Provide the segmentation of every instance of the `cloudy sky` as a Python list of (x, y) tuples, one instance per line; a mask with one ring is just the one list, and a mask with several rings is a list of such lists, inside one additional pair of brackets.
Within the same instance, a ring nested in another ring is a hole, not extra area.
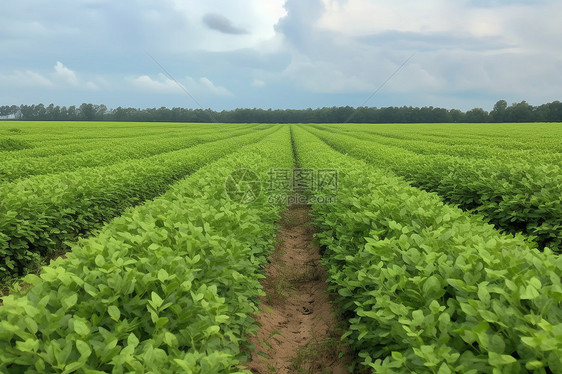
[(180, 82), (203, 107), (219, 110), (239, 107), (300, 108), (365, 104), (366, 99), (412, 55), (408, 63), (366, 104), (370, 106), (433, 106), (464, 109), (479, 107), (489, 110), (498, 99), (506, 99), (510, 103), (525, 100), (534, 105), (562, 99), (562, 2), (558, 0), (237, 0), (140, 0), (136, 1), (120, 0), (3, 0), (0, 5), (0, 105), (43, 103), (61, 105), (78, 105), (83, 102), (102, 103), (111, 108), (119, 106), (145, 107), (176, 106), (196, 108), (197, 104), (171, 80), (164, 70)]

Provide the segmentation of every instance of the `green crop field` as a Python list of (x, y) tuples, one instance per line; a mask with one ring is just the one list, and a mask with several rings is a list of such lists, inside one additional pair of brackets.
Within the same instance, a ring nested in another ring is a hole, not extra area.
[[(321, 246), (328, 287), (345, 328), (341, 335), (352, 353), (355, 371), (382, 373), (562, 373), (562, 124), (245, 124), (114, 123), (108, 122), (0, 122), (0, 331), (0, 373), (251, 373), (242, 366), (249, 354), (248, 336), (259, 329), (255, 321), (265, 266), (275, 248), (281, 216), (294, 192), (305, 197), (311, 208), (316, 240)], [(294, 183), (297, 175), (319, 176), (308, 185)], [(328, 170), (337, 180), (322, 184), (320, 175)]]

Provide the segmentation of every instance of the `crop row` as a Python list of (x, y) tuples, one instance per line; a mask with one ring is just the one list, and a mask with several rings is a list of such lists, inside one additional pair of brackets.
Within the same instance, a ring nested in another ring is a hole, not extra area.
[(345, 337), (359, 353), (362, 363), (378, 373), (530, 373), (562, 373), (562, 283), (562, 259), (548, 249), (543, 252), (528, 247), (523, 237), (501, 234), (479, 217), (445, 204), (435, 195), (417, 189), (387, 172), (335, 151), (299, 127), (295, 132), (296, 155), (302, 168), (337, 168), (339, 172), (337, 203), (313, 206), (313, 212), (318, 229), (317, 237), (324, 248), (324, 263), (328, 269), (330, 289), (340, 294), (339, 304), (350, 325)]
[[(33, 157), (44, 157), (66, 155), (74, 153), (94, 150), (104, 147), (114, 147), (118, 149), (134, 143), (152, 139), (157, 140), (161, 138), (173, 139), (181, 137), (214, 133), (219, 134), (225, 132), (249, 129), (257, 125), (220, 125), (206, 124), (206, 126), (199, 126), (191, 124), (182, 128), (168, 128), (160, 124), (150, 124), (151, 128), (138, 123), (138, 127), (125, 127), (118, 123), (99, 123), (91, 127), (77, 129), (70, 127), (61, 133), (57, 133), (58, 127), (54, 124), (46, 124), (42, 123), (27, 127), (23, 126), (18, 123), (18, 127), (11, 129), (23, 131), (17, 135), (10, 135), (4, 138), (19, 140), (27, 144), (28, 148), (17, 150), (0, 152), (0, 159), (7, 161), (17, 159)], [(80, 134), (79, 130), (82, 130), (82, 137)], [(75, 129), (78, 133), (71, 132)]]
[(67, 242), (87, 234), (112, 218), (122, 213), (125, 209), (157, 196), (167, 190), (169, 185), (211, 161), (230, 153), (236, 147), (253, 143), (263, 138), (277, 128), (272, 128), (268, 130), (200, 145), (190, 148), (138, 160), (132, 160), (108, 166), (82, 169), (72, 172), (31, 177), (17, 182), (0, 185), (0, 280), (23, 274), (38, 264), (42, 259), (67, 249)]
[(8, 136), (17, 138), (29, 142), (34, 145), (47, 144), (51, 146), (64, 143), (71, 142), (124, 139), (140, 139), (145, 137), (165, 135), (184, 134), (186, 130), (192, 130), (199, 131), (213, 127), (216, 129), (218, 126), (210, 124), (187, 124), (161, 123), (134, 123), (112, 122), (59, 122), (55, 121), (41, 122), (28, 122), (24, 121), (12, 122), (0, 122), (0, 136)]
[(175, 185), (163, 196), (127, 212), (107, 225), (98, 235), (75, 245), (65, 260), (59, 259), (42, 270), (40, 277), (30, 275), (25, 279), (32, 285), (19, 295), (6, 297), (0, 311), (0, 371), (4, 373), (102, 372), (171, 373), (221, 373), (242, 372), (235, 367), (244, 356), (246, 335), (257, 328), (250, 314), (257, 313), (257, 296), (262, 292), (258, 279), (272, 247), (282, 207), (268, 204), (265, 195), (251, 205), (240, 205), (229, 200), (224, 192), (224, 182), (229, 173), (240, 168), (250, 168), (264, 178), (270, 166), (292, 168), (292, 154), (288, 128), (283, 128), (256, 144), (248, 146), (202, 169)]
[[(87, 150), (81, 151), (79, 146), (74, 147), (76, 151), (66, 154), (58, 154), (46, 157), (18, 157), (3, 161), (0, 165), (0, 182), (11, 181), (24, 177), (74, 170), (83, 167), (90, 167), (105, 166), (130, 159), (144, 158), (189, 147), (194, 145), (249, 133), (252, 129), (244, 129), (236, 131), (231, 130), (227, 132), (218, 132), (216, 128), (209, 132), (198, 131), (180, 137), (154, 136), (132, 141), (115, 141), (102, 143), (93, 149), (89, 145)], [(80, 144), (87, 145), (87, 141)], [(268, 128), (264, 126), (260, 130)]]
[(315, 129), (328, 131), (339, 134), (348, 135), (359, 139), (368, 140), (388, 146), (401, 148), (405, 150), (425, 155), (438, 155), (440, 154), (467, 158), (490, 159), (496, 159), (511, 162), (518, 159), (522, 159), (534, 162), (547, 163), (555, 163), (560, 164), (562, 161), (562, 153), (545, 151), (545, 149), (506, 149), (493, 145), (498, 139), (488, 140), (486, 145), (480, 138), (473, 141), (467, 141), (462, 138), (454, 139), (459, 142), (456, 144), (450, 144), (451, 139), (446, 140), (438, 137), (437, 140), (425, 140), (421, 132), (415, 132), (421, 128), (413, 129), (414, 133), (408, 132), (409, 128), (403, 127), (404, 132), (403, 137), (394, 136), (390, 137), (370, 132), (370, 127), (363, 126), (365, 131), (360, 131), (361, 127), (356, 126), (349, 128), (345, 125), (328, 127), (316, 124)]
[(540, 247), (547, 246), (556, 251), (560, 251), (562, 247), (562, 173), (560, 165), (548, 164), (536, 164), (529, 161), (521, 160), (510, 163), (502, 161), (468, 159), (443, 155), (429, 156), (416, 154), (400, 148), (387, 146), (343, 135), (309, 129), (309, 131), (325, 141), (335, 149), (366, 161), (375, 166), (388, 169), (409, 181), (412, 185), (438, 194), (447, 202), (459, 205), (462, 209), (474, 211), (483, 215), (499, 228), (515, 233), (522, 232), (534, 238)]
[(534, 150), (532, 151), (562, 152), (562, 144), (559, 140), (562, 135), (562, 127), (557, 124), (548, 123), (544, 124), (535, 123), (529, 124), (520, 123), (512, 124), (460, 124), (455, 123), (451, 124), (409, 124), (365, 125), (359, 124), (333, 125), (321, 126), (327, 128), (350, 132), (358, 132), (375, 135), (389, 139), (404, 140), (419, 140), (438, 143), (444, 145), (469, 145), (479, 147), (497, 148), (510, 151)]

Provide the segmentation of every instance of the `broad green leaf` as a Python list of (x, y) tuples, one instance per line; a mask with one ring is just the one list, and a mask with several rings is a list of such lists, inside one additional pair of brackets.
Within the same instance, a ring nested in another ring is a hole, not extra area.
[(85, 323), (78, 319), (74, 318), (73, 321), (74, 331), (81, 336), (86, 336), (90, 334), (90, 330), (86, 323)]
[(116, 321), (119, 321), (121, 315), (120, 311), (118, 307), (114, 305), (112, 305), (108, 307), (108, 312), (111, 318)]
[(489, 363), (493, 366), (502, 366), (517, 362), (515, 358), (509, 355), (498, 354), (493, 352), (489, 352)]
[(139, 342), (139, 340), (134, 333), (130, 333), (127, 339), (127, 344), (128, 346), (132, 346), (133, 348), (138, 346)]
[(106, 264), (105, 259), (102, 255), (98, 254), (95, 258), (95, 264), (100, 267), (102, 267)]
[(158, 273), (158, 278), (161, 282), (165, 282), (169, 278), (169, 274), (164, 269), (160, 269)]
[(151, 299), (155, 307), (157, 308), (161, 306), (163, 302), (162, 298), (157, 294), (158, 293), (153, 292), (151, 294)]
[(76, 339), (76, 347), (79, 352), (81, 356), (80, 360), (84, 360), (86, 359), (90, 356), (92, 352), (90, 347), (87, 343), (83, 341), (78, 339), (77, 341)]

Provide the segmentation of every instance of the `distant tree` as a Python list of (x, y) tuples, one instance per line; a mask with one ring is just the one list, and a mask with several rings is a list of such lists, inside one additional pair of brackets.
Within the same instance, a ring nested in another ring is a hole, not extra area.
[(6, 105), (2, 106), (0, 106), (0, 116), (7, 116), (16, 114), (18, 111), (19, 107), (15, 105), (10, 106)]
[(449, 111), (445, 109), (439, 108), (435, 108), (432, 112), (432, 117), (433, 117), (431, 122), (440, 123), (447, 123), (452, 122), (452, 117)]
[(512, 104), (507, 110), (507, 118), (509, 122), (531, 122), (534, 120), (533, 115), (533, 107), (529, 105), (525, 100), (521, 102)]
[(71, 121), (80, 119), (78, 117), (78, 110), (75, 106), (71, 106), (68, 108), (67, 115), (67, 120)]
[(88, 121), (92, 121), (94, 120), (96, 115), (96, 111), (94, 105), (92, 104), (85, 103), (81, 104), (79, 109), (80, 117), (84, 120)]
[(156, 109), (155, 117), (157, 121), (168, 121), (171, 115), (171, 111), (167, 108), (166, 107), (162, 107), (157, 110)]
[(465, 117), (465, 121), (469, 123), (484, 123), (489, 121), (489, 117), (488, 112), (487, 112), (481, 108), (474, 108), (474, 109), (467, 111)]
[(126, 119), (126, 110), (120, 106), (118, 107), (112, 111), (112, 119), (116, 121), (125, 121)]
[(39, 104), (35, 106), (34, 105), (33, 116), (38, 120), (45, 120), (46, 118), (46, 109), (44, 105), (43, 104)]
[(462, 112), (462, 111), (455, 109), (453, 109), (449, 111), (451, 119), (451, 122), (458, 123), (466, 122), (465, 121), (465, 113)]
[(60, 108), (60, 120), (64, 120), (62, 121), (68, 120), (68, 109), (64, 106)]
[(534, 121), (555, 122), (562, 122), (562, 103), (558, 101), (533, 107), (525, 101), (507, 106), (506, 100), (498, 100), (490, 114), (481, 108), (476, 108), (465, 112), (455, 109), (450, 110), (432, 107), (360, 107), (356, 109), (352, 107), (326, 107), (314, 109), (309, 108), (301, 110), (287, 109), (279, 109), (241, 108), (217, 112), (210, 109), (189, 109), (176, 107), (169, 109), (165, 107), (140, 109), (119, 107), (110, 111), (104, 104), (98, 105), (83, 103), (78, 109), (74, 106), (61, 107), (50, 104), (47, 108), (43, 105), (0, 106), (0, 116), (16, 113), (24, 120), (83, 120), (146, 121), (203, 122), (241, 123), (245, 122), (264, 123), (343, 123), (347, 121), (354, 123), (426, 123), (499, 122), (530, 122)]
[(25, 105), (21, 105), (20, 107), (20, 111), (22, 114), (22, 119), (26, 120), (30, 120), (31, 118), (30, 113), (31, 111), (29, 106)]
[(494, 106), (493, 110), (490, 113), (490, 119), (494, 122), (505, 122), (506, 116), (507, 102), (504, 100), (499, 100)]
[(549, 104), (545, 104), (549, 107), (548, 115), (549, 116), (545, 119), (550, 122), (562, 122), (562, 102), (556, 101), (553, 102)]
[(54, 106), (54, 104), (50, 104), (46, 109), (45, 117), (44, 119), (49, 121), (62, 120), (61, 109), (59, 106)]
[(98, 120), (104, 120), (104, 118), (107, 112), (107, 108), (106, 105), (102, 104), (100, 105), (96, 105), (95, 108), (95, 118)]

